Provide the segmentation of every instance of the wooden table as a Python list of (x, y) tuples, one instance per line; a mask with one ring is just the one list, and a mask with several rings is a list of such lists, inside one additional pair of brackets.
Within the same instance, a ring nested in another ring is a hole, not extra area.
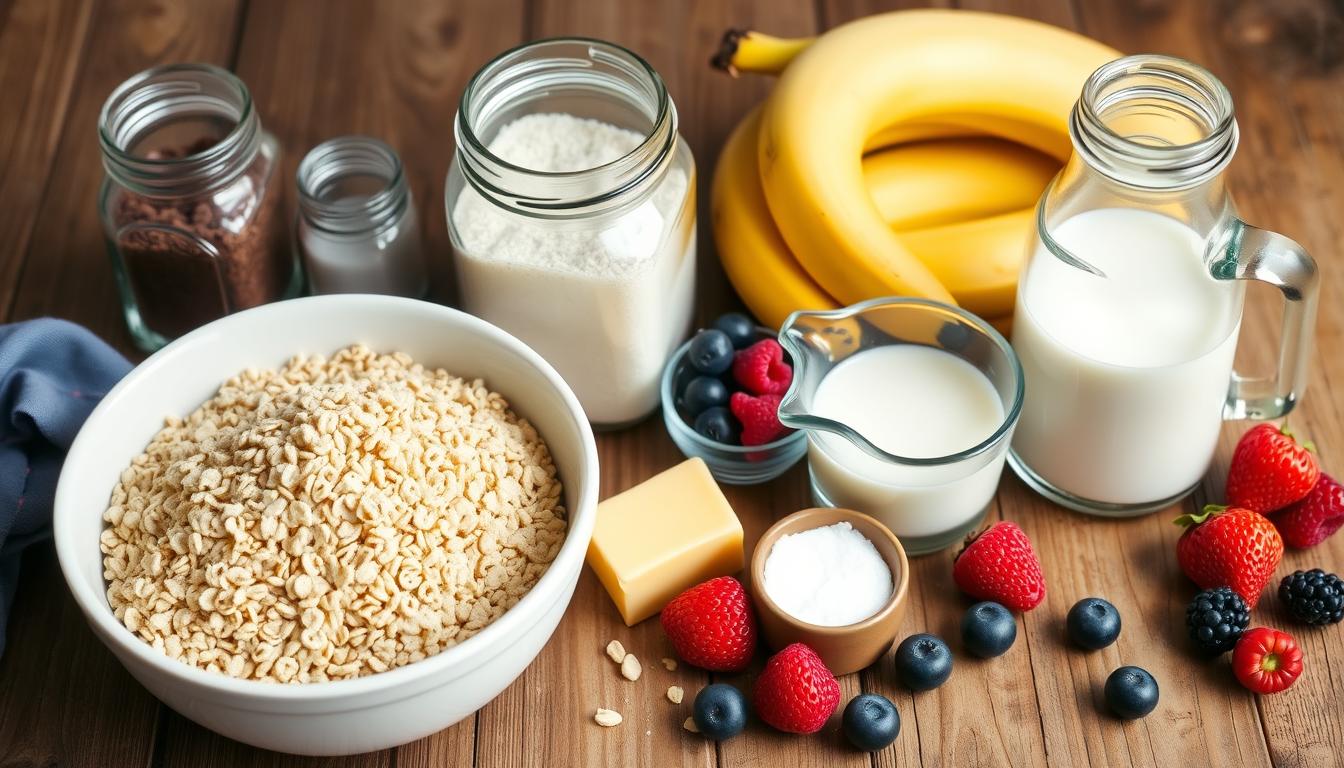
[[(1344, 746), (1339, 691), (1344, 684), (1344, 643), (1340, 628), (1292, 629), (1306, 650), (1306, 676), (1289, 693), (1258, 699), (1236, 685), (1226, 662), (1197, 663), (1184, 647), (1183, 608), (1194, 591), (1174, 563), (1176, 508), (1125, 523), (1084, 518), (1053, 507), (1007, 475), (991, 517), (1017, 521), (1030, 533), (1044, 562), (1050, 590), (1047, 603), (1024, 618), (1018, 643), (1005, 657), (984, 663), (957, 653), (956, 672), (947, 686), (913, 697), (895, 683), (889, 661), (842, 680), (845, 697), (872, 690), (891, 696), (903, 716), (903, 732), (893, 747), (872, 757), (845, 749), (835, 723), (814, 737), (787, 737), (754, 723), (745, 735), (715, 746), (680, 729), (692, 696), (710, 677), (684, 666), (673, 675), (656, 664), (669, 651), (655, 620), (626, 630), (593, 575), (585, 571), (570, 611), (547, 648), (517, 682), (472, 718), (422, 741), (382, 753), (319, 762), (264, 752), (218, 737), (162, 706), (135, 682), (91, 635), (64, 588), (49, 544), (29, 551), (0, 669), (0, 766), (235, 766), (766, 765), (1011, 765), (1299, 766), (1332, 764)], [(452, 293), (441, 187), (452, 153), (452, 122), (463, 83), (492, 54), (530, 38), (576, 33), (615, 40), (645, 55), (666, 78), (706, 183), (720, 143), (736, 120), (765, 94), (769, 83), (751, 77), (735, 81), (710, 70), (705, 61), (726, 26), (747, 26), (797, 36), (900, 3), (847, 0), (758, 0), (646, 3), (629, 0), (519, 0), (371, 2), (0, 0), (0, 318), (58, 315), (80, 322), (130, 354), (94, 205), (101, 170), (95, 127), (100, 104), (116, 84), (144, 67), (196, 59), (229, 66), (250, 85), (264, 122), (285, 146), (285, 179), (307, 148), (330, 136), (360, 131), (383, 137), (402, 153), (420, 203), (440, 296)], [(1226, 82), (1237, 102), (1243, 138), (1231, 181), (1247, 219), (1296, 236), (1323, 264), (1324, 284), (1312, 390), (1293, 421), (1316, 441), (1326, 465), (1344, 472), (1343, 333), (1344, 159), (1344, 11), (1329, 0), (1226, 1), (964, 0), (963, 5), (1010, 12), (1081, 30), (1123, 50), (1168, 52), (1204, 63)], [(634, 484), (681, 459), (656, 417), (636, 428), (599, 437), (604, 497)], [(951, 552), (914, 560), (911, 607), (902, 634), (926, 630), (953, 637), (965, 601), (950, 583)], [(1124, 663), (1145, 666), (1161, 681), (1162, 704), (1145, 720), (1125, 724), (1101, 714), (1101, 686), (1109, 672)], [(1061, 623), (1069, 605), (1088, 594), (1108, 597), (1122, 612), (1125, 632), (1111, 648), (1085, 655), (1066, 647)], [(776, 518), (808, 504), (802, 466), (766, 487), (726, 489), (752, 541)], [(1268, 292), (1254, 291), (1242, 335), (1242, 365), (1263, 369), (1271, 362), (1278, 306)], [(714, 258), (701, 183), (700, 320), (737, 304)], [(1313, 551), (1288, 554), (1279, 572), (1315, 566), (1344, 570), (1344, 535)], [(634, 685), (621, 679), (601, 650), (614, 637), (646, 660), (646, 676)], [(1230, 425), (1202, 496), (1217, 499), (1229, 450), (1243, 427)], [(590, 720), (597, 705), (624, 712), (624, 726), (602, 730)], [(1289, 627), (1275, 598), (1264, 600), (1254, 623)], [(687, 703), (673, 707), (662, 694), (674, 680), (688, 690)]]

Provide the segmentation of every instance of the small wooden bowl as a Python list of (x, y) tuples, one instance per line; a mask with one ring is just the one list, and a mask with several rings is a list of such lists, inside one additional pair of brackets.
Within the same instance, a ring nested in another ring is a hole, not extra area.
[[(836, 675), (848, 674), (866, 668), (878, 660), (892, 646), (905, 612), (909, 578), (908, 560), (901, 543), (887, 527), (873, 518), (852, 510), (835, 508), (810, 508), (792, 514), (776, 522), (757, 542), (752, 558), (750, 586), (762, 631), (768, 644), (777, 650), (795, 642), (803, 642), (815, 650), (829, 669)], [(872, 542), (891, 571), (894, 589), (891, 598), (877, 613), (855, 624), (831, 627), (812, 624), (795, 618), (784, 611), (767, 595), (764, 586), (764, 565), (775, 543), (781, 536), (835, 524), (845, 521)]]

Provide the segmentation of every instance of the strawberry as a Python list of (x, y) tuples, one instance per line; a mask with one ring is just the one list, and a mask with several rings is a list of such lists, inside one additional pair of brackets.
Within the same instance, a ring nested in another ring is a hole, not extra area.
[(739, 671), (748, 664), (755, 651), (757, 632), (756, 621), (743, 586), (734, 578), (725, 576), (708, 580), (681, 593), (665, 606), (661, 614), (661, 623), (678, 656), (687, 663), (712, 671)]
[(784, 427), (778, 417), (778, 408), (782, 398), (777, 394), (769, 394), (753, 396), (744, 392), (735, 392), (729, 398), (729, 409), (742, 425), (741, 442), (743, 446), (755, 446), (768, 444), (782, 437), (790, 431)]
[(1175, 523), (1186, 527), (1177, 544), (1177, 556), (1182, 571), (1203, 590), (1227, 585), (1240, 594), (1250, 608), (1255, 607), (1262, 591), (1283, 556), (1283, 541), (1279, 533), (1268, 519), (1256, 512), (1243, 508), (1207, 505), (1200, 514), (1180, 516)]
[(1249, 429), (1239, 440), (1231, 460), (1226, 486), (1226, 496), (1229, 506), (1243, 508), (1264, 514), (1280, 509), (1304, 498), (1317, 482), (1320, 470), (1310, 442), (1299, 444), (1286, 426), (1281, 428), (1266, 422)]
[(1025, 612), (1034, 608), (1045, 599), (1046, 588), (1040, 564), (1029, 539), (1019, 526), (1011, 522), (1001, 521), (980, 532), (968, 536), (965, 546), (955, 558), (953, 570), (954, 581), (963, 592), (976, 599), (995, 601), (1014, 611)]
[(1320, 543), (1333, 534), (1344, 524), (1344, 487), (1322, 472), (1318, 480), (1306, 497), (1274, 514), (1269, 518), (1278, 530), (1287, 546), (1298, 548), (1308, 548)]
[(1264, 627), (1247, 630), (1237, 643), (1233, 652), (1232, 665), (1235, 676), (1244, 687), (1258, 694), (1270, 694), (1279, 692), (1291, 687), (1302, 674), (1304, 667), (1302, 651), (1293, 637), (1282, 631)]
[(762, 720), (778, 730), (790, 733), (809, 734), (820, 730), (835, 711), (840, 701), (840, 687), (835, 677), (812, 648), (802, 643), (795, 643), (786, 647), (770, 658), (756, 681), (753, 696), (754, 707)]
[(736, 353), (732, 365), (732, 377), (749, 393), (757, 395), (783, 395), (791, 384), (793, 373), (791, 366), (783, 359), (783, 348), (776, 340), (767, 338), (759, 341)]

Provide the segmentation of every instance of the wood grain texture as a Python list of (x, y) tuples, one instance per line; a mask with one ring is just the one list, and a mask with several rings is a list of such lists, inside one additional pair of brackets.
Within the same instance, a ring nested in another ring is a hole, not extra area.
[[(95, 207), (95, 191), (102, 172), (95, 130), (97, 115), (104, 99), (119, 82), (141, 69), (170, 60), (227, 61), (237, 16), (233, 0), (213, 0), (196, 4), (191, 12), (147, 0), (123, 0), (100, 5), (89, 19), (65, 18), (76, 28), (57, 33), (30, 26), (30, 32), (78, 50), (80, 63), (72, 84), (50, 79), (51, 92), (33, 94), (35, 102), (4, 109), (0, 134), (25, 142), (12, 120), (40, 125), (48, 105), (63, 116), (63, 124), (51, 126), (54, 155), (43, 141), (27, 143), (26, 150), (49, 160), (16, 156), (12, 172), (36, 175), (27, 181), (42, 193), (40, 205), (28, 208), (20, 225), (31, 228), (31, 239), (18, 230), (0, 230), (4, 251), (0, 296), (15, 296), (8, 313), (16, 318), (48, 313), (78, 319), (106, 338), (127, 347)], [(0, 662), (0, 766), (145, 767), (152, 757), (159, 704), (132, 679), (92, 634), (65, 588), (49, 543), (28, 552), (21, 577), (21, 594), (10, 617), (9, 649)], [(20, 69), (30, 63), (9, 47), (8, 33), (18, 34), (34, 17), (19, 20), (6, 14), (0, 61)], [(0, 210), (26, 204), (22, 197), (10, 198), (9, 178), (0, 178)], [(72, 55), (72, 50), (31, 52), (34, 63), (55, 61), (55, 54)], [(17, 3), (6, 10), (31, 16), (42, 9)], [(43, 78), (50, 63), (41, 63), (32, 73)], [(77, 26), (90, 26), (87, 45)], [(6, 75), (4, 97), (11, 96)]]
[(0, 317), (6, 316), (17, 284), (17, 276), (30, 239), (35, 214), (42, 199), (65, 118), (93, 12), (91, 0), (17, 0), (0, 8), (0, 113), (13, 117), (0, 122), (0, 242), (8, 243), (7, 252), (17, 257), (0, 260), (0, 284), (6, 288), (0, 294)]
[[(970, 603), (951, 585), (951, 552), (912, 559), (911, 605), (900, 636), (927, 630), (948, 638), (957, 660), (953, 679), (939, 690), (912, 695), (896, 681), (890, 659), (841, 681), (845, 699), (863, 690), (885, 693), (900, 709), (904, 726), (895, 746), (869, 757), (844, 746), (836, 717), (815, 737), (787, 737), (754, 721), (740, 738), (716, 745), (681, 730), (696, 691), (714, 678), (683, 665), (670, 674), (657, 661), (671, 652), (655, 619), (626, 629), (593, 574), (584, 570), (570, 611), (533, 666), (471, 720), (398, 750), (331, 761), (307, 760), (253, 749), (217, 736), (156, 704), (92, 637), (65, 591), (50, 548), (36, 548), (24, 563), (25, 587), (11, 619), (9, 650), (0, 662), (0, 767), (24, 766), (529, 766), (571, 765), (800, 766), (1333, 765), (1344, 748), (1340, 691), (1344, 689), (1344, 637), (1337, 627), (1311, 631), (1289, 623), (1272, 596), (1263, 599), (1253, 621), (1290, 630), (1305, 646), (1308, 673), (1290, 693), (1256, 699), (1234, 683), (1226, 660), (1198, 664), (1186, 650), (1182, 614), (1194, 589), (1175, 566), (1176, 507), (1139, 520), (1103, 521), (1067, 513), (1040, 500), (1008, 475), (988, 517), (1015, 520), (1032, 536), (1048, 573), (1049, 599), (1021, 621), (1017, 646), (993, 662), (970, 659), (957, 640), (960, 615)], [(101, 101), (122, 79), (153, 63), (188, 59), (233, 63), (256, 97), (264, 124), (282, 140), (287, 208), (293, 213), (292, 171), (306, 149), (331, 136), (360, 131), (384, 138), (401, 153), (417, 198), (438, 299), (453, 295), (441, 186), (452, 156), (452, 117), (466, 79), (493, 54), (525, 39), (574, 33), (611, 39), (645, 56), (666, 80), (697, 161), (700, 221), (698, 321), (740, 306), (717, 265), (709, 225), (707, 186), (720, 145), (730, 129), (770, 88), (766, 77), (727, 78), (704, 64), (725, 27), (753, 27), (781, 35), (803, 35), (865, 14), (926, 3), (868, 0), (695, 0), (676, 4), (611, 0), (438, 0), (234, 2), (0, 0), (0, 293), (0, 309), (15, 318), (51, 313), (81, 322), (129, 350), (95, 211), (94, 194), (101, 171), (93, 128)], [(1314, 439), (1327, 468), (1344, 461), (1343, 265), (1344, 241), (1344, 13), (1331, 0), (1207, 0), (947, 0), (936, 4), (1007, 12), (1081, 30), (1123, 50), (1169, 52), (1206, 65), (1228, 85), (1237, 104), (1243, 141), (1229, 181), (1247, 220), (1294, 235), (1323, 265), (1318, 360), (1294, 424)], [(632, 429), (599, 435), (603, 498), (632, 486), (682, 459), (656, 416)], [(775, 519), (809, 504), (804, 466), (765, 486), (724, 489), (743, 521), (749, 546)], [(1160, 679), (1163, 702), (1150, 718), (1125, 724), (1103, 713), (1101, 689), (1108, 672), (1125, 663), (1147, 667)], [(1089, 654), (1067, 646), (1062, 619), (1075, 599), (1103, 595), (1118, 606), (1126, 622), (1118, 644)], [(1272, 291), (1251, 290), (1237, 362), (1245, 371), (1265, 371), (1273, 360), (1279, 303)], [(1306, 567), (1344, 568), (1344, 536), (1313, 551), (1288, 553), (1278, 575)], [(1220, 497), (1227, 458), (1244, 425), (1227, 426), (1209, 480), (1185, 508)], [(641, 681), (626, 682), (601, 651), (616, 638), (644, 662)], [(591, 719), (598, 706), (620, 710), (626, 721), (616, 729), (598, 728)], [(748, 673), (720, 678), (749, 691), (759, 662)], [(673, 682), (687, 691), (681, 706), (662, 696)]]
[(164, 3), (158, 0), (112, 0), (99, 6), (82, 66), (32, 234), (10, 313), (13, 320), (52, 314), (86, 325), (128, 354), (132, 348), (122, 319), (96, 206), (96, 196), (103, 174), (96, 131), (99, 109), (113, 89), (131, 75), (156, 64), (195, 60), (227, 65), (232, 53), (240, 6), (236, 0), (208, 0), (188, 5)]

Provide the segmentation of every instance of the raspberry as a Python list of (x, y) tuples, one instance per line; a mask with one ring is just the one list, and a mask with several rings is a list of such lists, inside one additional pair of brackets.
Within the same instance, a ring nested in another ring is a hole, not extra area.
[(791, 366), (783, 359), (783, 349), (775, 339), (763, 339), (747, 348), (737, 352), (732, 363), (733, 378), (749, 393), (757, 395), (783, 395), (791, 384), (793, 373)]
[(1271, 694), (1283, 691), (1291, 687), (1304, 671), (1303, 655), (1300, 647), (1293, 637), (1281, 631), (1259, 626), (1244, 633), (1233, 651), (1232, 665), (1235, 676), (1243, 686), (1258, 694)]
[(1046, 587), (1039, 560), (1027, 535), (1013, 522), (1001, 521), (980, 532), (971, 534), (964, 548), (954, 559), (953, 574), (955, 583), (965, 594), (980, 600), (995, 601), (1014, 611), (1025, 612), (1033, 609), (1045, 599)]
[(780, 731), (802, 734), (813, 733), (822, 728), (838, 706), (841, 694), (839, 683), (812, 648), (802, 643), (795, 643), (786, 647), (769, 659), (755, 683), (753, 702), (757, 713), (763, 721)]
[(778, 408), (782, 397), (777, 394), (768, 394), (755, 397), (743, 392), (736, 392), (731, 395), (729, 403), (730, 410), (742, 425), (741, 442), (743, 446), (756, 446), (768, 444), (784, 436), (789, 430), (780, 423), (778, 416)]
[(738, 671), (747, 665), (755, 651), (757, 632), (756, 622), (746, 592), (736, 579), (726, 576), (712, 579), (686, 590), (667, 604), (661, 612), (661, 624), (678, 656), (685, 662), (712, 671)]

